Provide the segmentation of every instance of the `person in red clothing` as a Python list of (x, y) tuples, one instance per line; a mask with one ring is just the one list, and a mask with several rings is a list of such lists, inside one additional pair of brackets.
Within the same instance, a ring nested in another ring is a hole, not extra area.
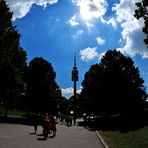
[(48, 114), (46, 113), (47, 114), (43, 115), (43, 123), (42, 124), (44, 137), (47, 138), (51, 128), (51, 126)]

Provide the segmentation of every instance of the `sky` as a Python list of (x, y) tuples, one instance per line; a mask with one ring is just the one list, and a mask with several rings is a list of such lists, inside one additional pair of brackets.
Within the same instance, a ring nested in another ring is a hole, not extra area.
[(51, 63), (56, 73), (56, 81), (62, 91), (62, 93), (67, 99), (73, 95), (73, 83), (71, 80), (71, 72), (74, 65), (74, 52), (76, 55), (77, 65), (79, 72), (79, 80), (77, 83), (77, 91), (80, 92), (82, 87), (81, 86), (85, 74), (93, 64), (99, 63), (101, 58), (105, 53), (107, 51), (116, 49), (122, 52), (123, 54), (132, 58), (135, 64), (140, 69), (140, 76), (144, 79), (147, 92), (148, 92), (148, 49), (142, 40), (146, 37), (142, 31), (143, 23), (144, 25), (143, 19), (138, 20), (132, 16), (136, 8), (135, 3), (141, 0), (5, 0), (13, 13), (13, 24), (17, 26), (17, 30), (21, 35), (20, 43), (21, 45), (27, 53), (27, 62), (29, 63), (34, 57), (42, 57)]

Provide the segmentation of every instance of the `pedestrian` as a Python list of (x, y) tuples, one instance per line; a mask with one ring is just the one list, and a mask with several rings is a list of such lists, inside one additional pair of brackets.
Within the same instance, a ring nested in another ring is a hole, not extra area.
[(73, 121), (75, 126), (76, 124), (76, 120), (77, 118), (75, 113), (73, 116)]
[(70, 115), (68, 115), (66, 119), (66, 122), (68, 127), (72, 126), (72, 118), (74, 118)]
[(32, 123), (34, 127), (35, 135), (37, 132), (37, 128), (38, 124), (37, 117), (36, 115), (32, 115)]
[(56, 121), (54, 117), (52, 115), (50, 118), (51, 129), (53, 133), (53, 137), (57, 136), (56, 135), (57, 130), (56, 125)]
[(60, 123), (63, 124), (64, 120), (64, 116), (62, 114), (60, 117)]
[(44, 138), (47, 139), (48, 137), (48, 135), (50, 131), (51, 126), (49, 117), (47, 113), (46, 112), (43, 116), (43, 121), (42, 125)]

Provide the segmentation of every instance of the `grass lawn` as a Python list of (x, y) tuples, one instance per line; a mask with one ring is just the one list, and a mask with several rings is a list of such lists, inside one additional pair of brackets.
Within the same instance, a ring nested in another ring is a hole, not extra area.
[(8, 116), (12, 116), (23, 117), (25, 114), (25, 112), (13, 110), (8, 110)]
[[(14, 109), (10, 109), (12, 110), (8, 110), (8, 116), (12, 116), (23, 117), (25, 114), (26, 113), (21, 111), (17, 111)], [(0, 111), (1, 115), (4, 115), (5, 111), (5, 108), (1, 107), (0, 106)]]
[(103, 138), (105, 142), (109, 147), (110, 148), (148, 148), (148, 126), (146, 126), (142, 128), (137, 130), (130, 131), (126, 133), (122, 133), (119, 131), (101, 131), (103, 130), (98, 131)]

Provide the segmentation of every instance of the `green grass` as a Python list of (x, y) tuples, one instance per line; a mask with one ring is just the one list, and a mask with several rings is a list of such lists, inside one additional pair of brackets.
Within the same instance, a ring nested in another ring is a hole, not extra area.
[(5, 110), (4, 108), (0, 106), (0, 114), (4, 114)]
[(122, 133), (119, 131), (98, 131), (103, 138), (106, 144), (111, 148), (148, 148), (148, 126), (144, 127), (140, 129), (132, 131), (130, 131), (126, 133)]
[(12, 116), (23, 117), (25, 114), (25, 112), (13, 110), (8, 110), (8, 116)]
[[(9, 108), (8, 112), (8, 116), (10, 116), (23, 117), (25, 114), (25, 112), (14, 110), (16, 109), (12, 109), (10, 110)], [(0, 111), (1, 115), (4, 115), (5, 111), (5, 108), (1, 107), (0, 106)]]

